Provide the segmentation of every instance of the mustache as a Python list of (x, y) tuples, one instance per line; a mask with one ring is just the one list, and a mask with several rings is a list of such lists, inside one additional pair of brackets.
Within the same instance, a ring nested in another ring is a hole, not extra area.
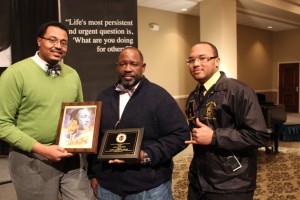
[(124, 72), (120, 75), (123, 76), (134, 76), (136, 75), (132, 72)]
[(60, 50), (62, 49), (57, 47), (54, 47), (50, 48), (50, 51), (60, 53), (58, 54), (63, 54), (62, 50)]

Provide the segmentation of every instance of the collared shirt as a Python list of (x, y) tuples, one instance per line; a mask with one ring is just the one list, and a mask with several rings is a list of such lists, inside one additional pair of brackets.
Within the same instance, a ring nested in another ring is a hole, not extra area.
[(35, 55), (32, 57), (31, 57), (46, 73), (47, 71), (47, 65), (48, 63), (41, 59), (38, 54), (40, 52), (37, 51)]
[(69, 139), (72, 141), (75, 139), (77, 133), (70, 135)]
[[(120, 101), (119, 102), (119, 119), (120, 119), (125, 108), (125, 107), (129, 100), (131, 96), (130, 97), (128, 93), (122, 93), (124, 94), (120, 94), (119, 97)], [(135, 85), (134, 88), (136, 89), (138, 87), (139, 83)]]
[(206, 90), (204, 92), (204, 96), (205, 96), (207, 91), (217, 82), (221, 75), (220, 71), (218, 71), (214, 74), (213, 75), (213, 76), (203, 84)]

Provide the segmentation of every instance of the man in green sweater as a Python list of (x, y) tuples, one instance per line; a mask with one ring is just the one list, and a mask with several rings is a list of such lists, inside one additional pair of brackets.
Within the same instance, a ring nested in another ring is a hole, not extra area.
[(58, 125), (62, 102), (79, 102), (83, 101), (82, 88), (80, 78), (75, 70), (61, 62), (66, 54), (68, 47), (68, 31), (60, 22), (49, 22), (42, 25), (38, 31), (37, 42), (39, 48), (34, 56), (23, 60), (7, 68), (0, 78), (0, 139), (9, 142), (12, 146), (12, 150), (9, 157), (10, 174), (19, 200), (30, 200), (34, 199), (43, 200), (57, 200), (60, 191), (63, 199), (75, 199), (82, 200), (94, 198), (86, 173), (81, 164), (80, 155), (75, 155), (68, 153), (65, 149), (54, 144), (56, 139)]

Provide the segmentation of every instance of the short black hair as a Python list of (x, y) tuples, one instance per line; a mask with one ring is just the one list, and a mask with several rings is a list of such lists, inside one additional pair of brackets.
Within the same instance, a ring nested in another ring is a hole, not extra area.
[(121, 52), (119, 55), (124, 51), (124, 50), (129, 49), (137, 51), (139, 55), (142, 62), (144, 62), (144, 58), (142, 53), (138, 48), (130, 46), (126, 46)]
[(213, 50), (214, 56), (215, 56), (219, 57), (217, 48), (216, 47), (216, 46), (209, 42), (203, 41), (197, 43), (194, 45), (202, 44), (206, 44), (210, 46)]
[(47, 22), (41, 25), (38, 30), (37, 37), (41, 37), (40, 38), (44, 37), (44, 36), (46, 32), (48, 27), (51, 26), (57, 27), (65, 31), (66, 31), (68, 37), (69, 39), (69, 33), (67, 28), (61, 23), (57, 21), (49, 21), (51, 22)]

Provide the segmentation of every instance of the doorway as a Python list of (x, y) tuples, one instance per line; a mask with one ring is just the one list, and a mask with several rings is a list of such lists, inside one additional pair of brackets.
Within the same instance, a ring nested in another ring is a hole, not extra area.
[(299, 63), (283, 63), (279, 64), (279, 104), (284, 104), (286, 112), (298, 113), (299, 111)]

